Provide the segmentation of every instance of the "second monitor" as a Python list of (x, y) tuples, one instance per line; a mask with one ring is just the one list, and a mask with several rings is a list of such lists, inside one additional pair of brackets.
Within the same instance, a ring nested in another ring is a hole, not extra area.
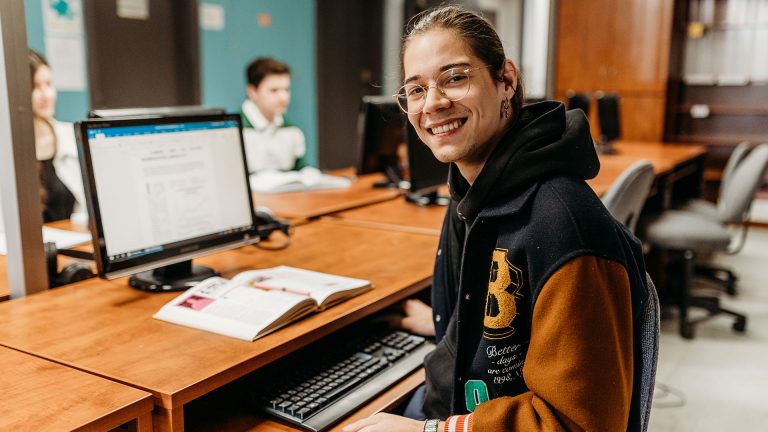
[(447, 205), (450, 197), (440, 195), (438, 191), (440, 187), (446, 185), (448, 174), (448, 164), (438, 161), (428, 146), (421, 141), (412, 125), (408, 122), (406, 126), (410, 180), (409, 193), (405, 196), (408, 201), (421, 205)]
[(447, 182), (448, 165), (437, 161), (428, 147), (422, 143), (406, 116), (390, 96), (364, 96), (358, 121), (358, 158), (357, 171), (358, 175), (380, 172), (384, 173), (387, 180), (375, 186), (397, 187), (409, 191), (406, 196), (409, 201), (423, 205), (432, 204), (447, 204), (447, 197), (438, 196), (437, 189)]
[(391, 97), (383, 96), (363, 96), (362, 103), (358, 120), (358, 147), (357, 174), (361, 175), (381, 172), (386, 176), (386, 180), (376, 184), (376, 187), (397, 187), (408, 188), (407, 184), (401, 183), (408, 179), (408, 169), (407, 152), (404, 128), (407, 120), (395, 101)]

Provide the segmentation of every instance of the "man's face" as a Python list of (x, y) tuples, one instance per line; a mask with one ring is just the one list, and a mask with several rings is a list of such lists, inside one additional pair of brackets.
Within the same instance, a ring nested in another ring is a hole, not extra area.
[(249, 84), (247, 87), (247, 92), (249, 99), (255, 103), (263, 115), (270, 121), (277, 115), (281, 115), (286, 112), (290, 101), (290, 74), (275, 74), (271, 75), (267, 75), (261, 82), (257, 88)]
[(503, 132), (506, 119), (500, 117), (500, 105), (504, 95), (504, 84), (492, 78), (493, 70), (485, 68), (470, 72), (470, 85), (468, 94), (459, 101), (452, 101), (442, 96), (434, 86), (435, 79), (441, 72), (454, 67), (462, 70), (487, 66), (471, 52), (470, 48), (455, 33), (442, 29), (436, 29), (418, 36), (410, 41), (403, 58), (406, 83), (412, 83), (432, 87), (428, 90), (423, 110), (419, 113), (407, 115), (421, 139), (441, 162), (455, 162), (461, 168), (463, 164), (482, 164), (491, 152), (497, 139)]

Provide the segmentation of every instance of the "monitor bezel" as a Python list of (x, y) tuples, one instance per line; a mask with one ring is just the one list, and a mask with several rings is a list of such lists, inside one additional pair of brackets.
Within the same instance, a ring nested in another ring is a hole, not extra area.
[(153, 116), (122, 118), (89, 119), (75, 123), (75, 129), (87, 207), (89, 214), (89, 229), (93, 238), (94, 258), (99, 276), (106, 279), (112, 279), (162, 267), (222, 251), (257, 242), (259, 238), (257, 228), (258, 224), (253, 211), (251, 211), (251, 224), (242, 231), (230, 233), (217, 233), (163, 245), (162, 251), (119, 261), (110, 262), (106, 249), (107, 243), (105, 238), (92, 163), (88, 130), (92, 128), (172, 124), (176, 123), (236, 121), (243, 164), (242, 170), (246, 186), (249, 208), (253, 210), (253, 198), (249, 183), (245, 152), (242, 135), (242, 121), (238, 114), (211, 114), (209, 115)]

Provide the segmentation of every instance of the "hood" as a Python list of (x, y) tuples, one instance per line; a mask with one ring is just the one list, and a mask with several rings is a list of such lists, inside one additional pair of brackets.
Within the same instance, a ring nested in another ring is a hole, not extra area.
[(457, 210), (465, 219), (473, 220), (481, 209), (491, 206), (498, 201), (507, 202), (539, 181), (558, 176), (570, 176), (586, 180), (595, 177), (599, 170), (599, 162), (590, 133), (588, 120), (581, 110), (566, 111), (562, 102), (546, 101), (524, 106), (517, 120), (499, 142), (473, 184), (469, 184), (463, 177), (454, 163), (450, 164), (448, 181), (452, 198), (458, 202)]

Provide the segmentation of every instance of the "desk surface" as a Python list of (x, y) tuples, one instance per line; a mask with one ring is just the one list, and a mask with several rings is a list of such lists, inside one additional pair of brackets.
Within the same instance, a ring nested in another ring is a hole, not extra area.
[(644, 159), (650, 160), (654, 166), (654, 171), (657, 177), (667, 174), (684, 164), (705, 155), (707, 149), (703, 146), (691, 145), (668, 144), (657, 142), (642, 142), (620, 141), (615, 144), (616, 154), (600, 155), (601, 168), (597, 176), (587, 182), (600, 197), (606, 192), (617, 177), (634, 162)]
[(267, 206), (279, 217), (299, 220), (304, 219), (311, 219), (328, 214), (392, 199), (399, 196), (400, 192), (396, 189), (374, 188), (373, 184), (384, 179), (380, 173), (356, 177), (349, 188), (341, 189), (327, 189), (271, 194), (253, 194), (253, 201), (255, 206)]
[[(283, 251), (265, 251), (247, 247), (199, 259), (200, 264), (211, 265), (227, 277), (246, 269), (276, 266), (282, 264), (371, 280), (374, 289), (323, 312), (311, 316), (254, 342), (248, 342), (155, 320), (150, 316), (177, 294), (150, 294), (131, 289), (124, 278), (113, 281), (94, 279), (33, 295), (0, 303), (0, 344), (153, 392), (156, 406), (154, 421), (156, 430), (183, 430), (183, 405), (343, 326), (404, 299), (429, 285), (437, 243), (436, 236), (356, 227), (325, 221), (316, 221), (296, 228), (292, 245)], [(409, 250), (408, 260), (402, 259), (402, 250)]]
[[(667, 145), (660, 143), (638, 142), (621, 142), (616, 144), (617, 154), (600, 155), (601, 169), (596, 178), (586, 181), (598, 195), (603, 195), (623, 171), (638, 159), (649, 159), (654, 165), (656, 177), (672, 172), (681, 165), (705, 154), (705, 148), (700, 146)], [(380, 203), (335, 213), (330, 216), (340, 222), (364, 226), (439, 235), (445, 213), (445, 207), (436, 206), (420, 207), (407, 202), (403, 199), (395, 199)]]
[(149, 393), (101, 378), (42, 359), (4, 347), (0, 347), (0, 386), (3, 390), (0, 406), (0, 430), (109, 430), (130, 422), (135, 424), (134, 428), (143, 431), (151, 430), (152, 397)]
[(408, 202), (404, 198), (387, 201), (367, 206), (336, 213), (327, 217), (341, 223), (348, 223), (360, 226), (366, 226), (374, 228), (389, 229), (439, 236), (446, 210), (446, 206), (421, 206)]

